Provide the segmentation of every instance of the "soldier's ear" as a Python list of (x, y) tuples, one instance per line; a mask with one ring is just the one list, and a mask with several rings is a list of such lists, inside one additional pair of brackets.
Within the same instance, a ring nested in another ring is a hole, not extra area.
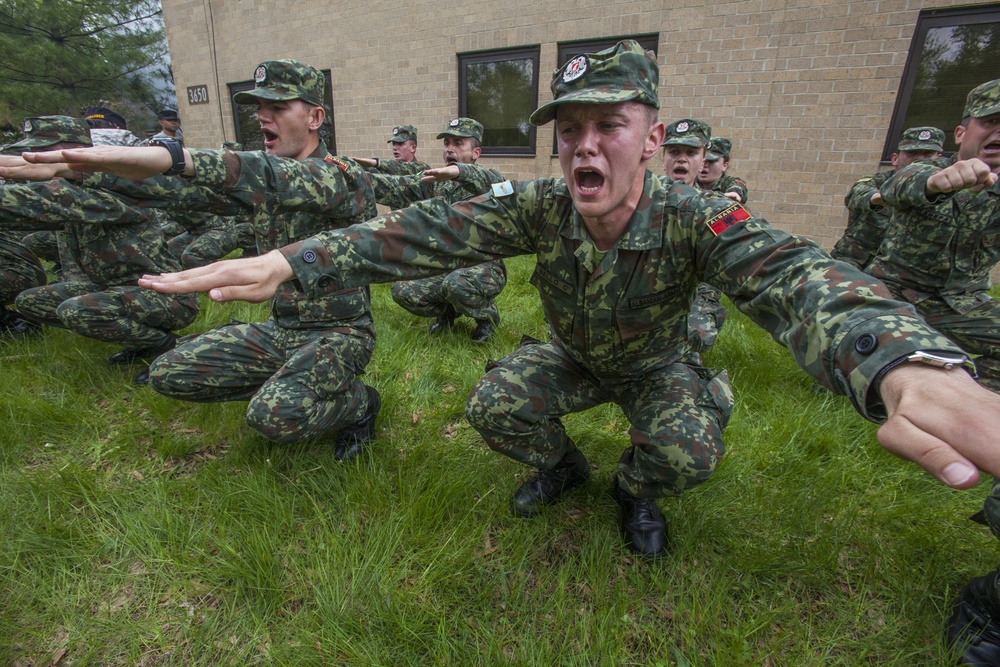
[(325, 111), (323, 107), (315, 106), (311, 106), (309, 114), (309, 122), (308, 126), (310, 130), (318, 130), (322, 125), (325, 118)]
[[(657, 151), (664, 139), (665, 135), (665, 127), (662, 121), (657, 120), (650, 126), (644, 146), (643, 155), (643, 160), (646, 161), (654, 157)], [(664, 155), (666, 152), (666, 148), (664, 148)]]
[(963, 138), (966, 131), (967, 127), (961, 124), (955, 127), (954, 133), (954, 137), (956, 144), (961, 144)]

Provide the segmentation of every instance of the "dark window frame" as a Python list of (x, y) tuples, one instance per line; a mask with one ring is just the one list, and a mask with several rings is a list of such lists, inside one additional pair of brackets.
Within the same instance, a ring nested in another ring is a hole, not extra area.
[[(567, 41), (557, 43), (557, 67), (561, 67), (572, 58), (585, 53), (594, 53), (615, 46), (619, 41), (630, 39), (637, 41), (642, 47), (658, 55), (659, 33), (643, 33), (641, 34)], [(552, 149), (552, 156), (557, 156), (557, 150), (555, 133), (553, 128)], [(555, 123), (551, 123), (554, 129)]]
[[(882, 165), (891, 164), (891, 155), (896, 151), (901, 134), (905, 129), (906, 120), (920, 67), (920, 60), (923, 56), (927, 36), (930, 29), (952, 26), (958, 26), (987, 23), (1000, 23), (1000, 3), (973, 7), (931, 9), (920, 11), (912, 38), (885, 141), (881, 158)], [(961, 118), (949, 119), (949, 126), (939, 128), (945, 132), (947, 139), (946, 144), (952, 141), (951, 135)]]
[[(458, 116), (463, 117), (470, 117), (468, 110), (467, 83), (467, 66), (473, 64), (517, 60), (530, 60), (532, 64), (531, 108), (527, 110), (528, 115), (538, 106), (538, 91), (540, 52), (540, 45), (530, 45), (513, 48), (497, 49), (485, 51), (457, 53), (459, 86), (458, 97)], [(534, 157), (536, 153), (537, 127), (529, 125), (527, 146), (492, 146), (482, 145), (482, 155), (492, 157)]]
[[(232, 82), (227, 84), (236, 140), (243, 145), (244, 150), (263, 150), (262, 138), (258, 139), (260, 137), (259, 126), (255, 125), (249, 126), (253, 135), (253, 140), (247, 141), (246, 129), (242, 125), (239, 107), (250, 105), (238, 105), (232, 100), (236, 93), (255, 89), (255, 84), (253, 80)], [(321, 70), (325, 79), (324, 99), (326, 110), (326, 117), (321, 128), (321, 136), (327, 148), (331, 153), (336, 154), (336, 143), (333, 100), (332, 95), (332, 82), (331, 69)]]

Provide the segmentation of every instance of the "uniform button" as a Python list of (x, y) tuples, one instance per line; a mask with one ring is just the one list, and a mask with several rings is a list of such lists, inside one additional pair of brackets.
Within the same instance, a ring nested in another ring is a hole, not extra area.
[(315, 252), (311, 250), (307, 250), (303, 252), (302, 257), (303, 261), (307, 263), (314, 263), (317, 258)]
[(869, 354), (877, 348), (877, 339), (875, 335), (871, 333), (862, 334), (856, 341), (855, 346), (856, 351), (862, 354)]
[(331, 278), (324, 275), (318, 279), (317, 284), (320, 288), (325, 288), (329, 286), (331, 282)]

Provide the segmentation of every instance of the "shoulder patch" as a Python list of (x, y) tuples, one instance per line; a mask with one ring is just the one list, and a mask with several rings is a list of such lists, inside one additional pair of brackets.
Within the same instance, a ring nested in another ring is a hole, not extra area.
[(730, 227), (734, 225), (749, 219), (751, 216), (747, 210), (738, 204), (734, 204), (706, 220), (706, 224), (713, 233), (717, 236)]
[(346, 163), (337, 157), (328, 155), (323, 158), (326, 162), (336, 165), (344, 171), (348, 171), (349, 167)]
[(514, 191), (512, 184), (509, 180), (492, 184), (492, 192), (494, 197), (502, 197), (512, 195)]

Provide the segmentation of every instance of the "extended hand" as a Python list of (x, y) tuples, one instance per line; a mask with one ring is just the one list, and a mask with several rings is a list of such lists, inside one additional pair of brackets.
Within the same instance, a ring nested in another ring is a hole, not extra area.
[(951, 165), (931, 175), (926, 182), (927, 194), (947, 193), (970, 188), (978, 188), (990, 186), (997, 182), (998, 175), (991, 172), (990, 166), (978, 158), (958, 161)]
[[(140, 180), (164, 172), (172, 166), (169, 152), (162, 147), (156, 146), (142, 147), (98, 146), (90, 148), (71, 149), (23, 154), (27, 161), (37, 164), (67, 163), (72, 170), (85, 172), (102, 171), (126, 178)], [(190, 154), (185, 150), (184, 152), (190, 169)]]
[(428, 169), (424, 171), (420, 181), (424, 182), (443, 182), (459, 178), (459, 167), (453, 164), (445, 167)]
[(892, 453), (916, 463), (948, 486), (962, 489), (974, 486), (978, 480), (978, 469), (1000, 477), (1000, 396), (980, 386), (963, 370), (943, 370), (917, 364), (904, 364), (889, 372), (881, 384), (881, 392), (889, 417), (878, 433), (879, 442)]
[(0, 178), (24, 181), (44, 181), (56, 178), (69, 178), (73, 176), (73, 172), (65, 163), (43, 164), (34, 164), (30, 163), (20, 156), (7, 155), (0, 157)]
[(737, 203), (742, 203), (742, 197), (736, 191), (731, 191), (724, 193), (724, 197), (728, 198)]
[(162, 274), (157, 276), (144, 276), (138, 282), (138, 286), (164, 293), (184, 294), (206, 291), (212, 300), (220, 302), (241, 300), (255, 303), (265, 301), (272, 297), (280, 285), (294, 276), (291, 266), (279, 251), (275, 250), (257, 257), (221, 261), (209, 265), (175, 273)]

